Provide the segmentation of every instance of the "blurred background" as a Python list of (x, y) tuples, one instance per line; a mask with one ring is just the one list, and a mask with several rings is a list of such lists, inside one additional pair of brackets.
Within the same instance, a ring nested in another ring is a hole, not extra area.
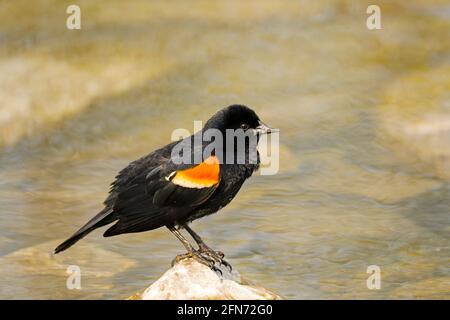
[[(167, 270), (173, 257), (184, 249), (166, 229), (105, 239), (99, 229), (61, 255), (51, 256), (52, 249), (100, 210), (115, 173), (131, 161), (169, 142), (173, 128), (193, 129), (193, 120), (205, 120), (220, 108), (236, 102), (252, 106), (266, 123), (281, 130), (280, 172), (273, 176), (255, 176), (247, 182), (235, 200), (218, 214), (192, 224), (212, 248), (224, 251), (234, 268), (253, 281), (291, 299), (402, 298), (450, 298), (450, 209), (450, 2), (444, 0), (386, 1), (194, 1), (44, 1), (0, 0), (0, 299), (64, 299), (125, 298), (147, 286)], [(66, 29), (66, 7), (73, 3), (81, 7), (81, 30)], [(382, 30), (367, 30), (367, 5), (376, 4), (381, 7)], [(80, 265), (82, 290), (66, 289), (67, 266)], [(381, 266), (381, 290), (367, 290), (368, 265)]]

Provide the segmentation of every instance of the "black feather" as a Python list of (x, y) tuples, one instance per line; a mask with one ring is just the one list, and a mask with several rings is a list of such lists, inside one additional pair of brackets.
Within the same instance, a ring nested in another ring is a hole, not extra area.
[(89, 233), (95, 229), (113, 222), (116, 220), (113, 213), (111, 209), (106, 208), (100, 212), (89, 221), (81, 228), (76, 232), (68, 239), (59, 245), (54, 251), (55, 254), (67, 249), (84, 237)]

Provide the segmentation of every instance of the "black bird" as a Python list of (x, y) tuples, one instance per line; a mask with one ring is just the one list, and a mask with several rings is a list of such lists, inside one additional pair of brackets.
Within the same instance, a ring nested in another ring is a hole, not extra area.
[[(258, 139), (261, 134), (269, 134), (274, 130), (263, 124), (253, 110), (243, 105), (232, 105), (219, 111), (208, 120), (202, 130), (183, 140), (171, 143), (131, 163), (119, 172), (111, 186), (110, 194), (104, 202), (105, 208), (96, 215), (74, 234), (55, 249), (55, 253), (64, 251), (95, 229), (116, 222), (104, 233), (104, 237), (151, 230), (165, 226), (183, 243), (189, 253), (177, 256), (177, 260), (189, 256), (213, 268), (215, 262), (227, 264), (223, 259), (223, 253), (211, 250), (187, 224), (191, 221), (216, 212), (229, 203), (235, 196), (245, 181), (259, 166), (259, 155), (256, 150), (256, 145), (250, 143), (246, 138), (243, 151), (235, 146), (240, 143), (231, 144), (226, 134), (228, 128), (239, 131), (245, 135), (254, 136)], [(218, 140), (217, 147), (209, 156), (203, 154), (208, 143), (204, 141), (195, 147), (195, 139), (206, 133), (208, 129), (223, 134), (223, 141)], [(179, 163), (180, 158), (172, 151), (183, 142), (187, 146), (194, 143), (194, 147), (190, 149), (189, 163)], [(195, 249), (180, 232), (179, 228), (184, 228), (198, 244), (199, 250)], [(234, 153), (231, 163), (226, 156), (230, 153)], [(192, 161), (200, 154), (200, 162)], [(252, 153), (258, 155), (251, 161)]]

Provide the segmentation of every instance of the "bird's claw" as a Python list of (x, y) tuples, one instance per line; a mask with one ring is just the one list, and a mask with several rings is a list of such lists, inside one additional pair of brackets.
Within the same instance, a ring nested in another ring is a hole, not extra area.
[(223, 265), (227, 268), (228, 268), (231, 273), (232, 269), (232, 265), (225, 260), (224, 259), (224, 253), (220, 251), (215, 251), (209, 248), (209, 247), (202, 246), (199, 248), (199, 252), (203, 255), (201, 256), (206, 256), (211, 260), (213, 260), (221, 265)]
[(208, 256), (204, 256), (201, 252), (194, 250), (193, 251), (178, 255), (173, 259), (171, 264), (173, 268), (176, 262), (177, 263), (185, 259), (191, 258), (204, 265), (208, 267), (213, 271), (217, 273), (218, 272), (222, 277), (222, 271), (218, 268), (215, 265), (215, 260)]

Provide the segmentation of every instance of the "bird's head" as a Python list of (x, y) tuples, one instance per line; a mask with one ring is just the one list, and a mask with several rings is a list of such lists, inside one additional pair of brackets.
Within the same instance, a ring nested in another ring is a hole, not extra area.
[(262, 134), (269, 134), (275, 130), (266, 125), (261, 121), (256, 113), (251, 109), (243, 105), (239, 105), (235, 104), (227, 107), (221, 110), (214, 115), (209, 119), (205, 125), (205, 129), (217, 129), (223, 132), (228, 129), (232, 129), (234, 130), (241, 129), (246, 132), (250, 130), (259, 135)]

